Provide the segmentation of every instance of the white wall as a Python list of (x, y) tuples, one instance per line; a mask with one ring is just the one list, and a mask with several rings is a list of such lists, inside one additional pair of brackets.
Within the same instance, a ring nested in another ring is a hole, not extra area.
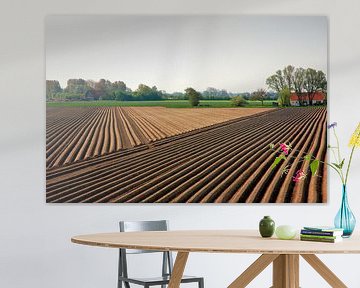
[[(45, 134), (44, 59), (44, 15), (51, 14), (157, 13), (264, 14), (329, 15), (330, 99), (330, 121), (338, 121), (340, 136), (344, 145), (359, 119), (360, 43), (359, 29), (360, 25), (360, 2), (356, 0), (307, 0), (289, 1), (279, 0), (269, 1), (253, 0), (241, 1), (237, 0), (207, 1), (184, 0), (180, 1), (158, 0), (131, 1), (113, 0), (90, 1), (86, 0), (39, 0), (27, 1), (13, 0), (2, 2), (0, 12), (0, 77), (1, 81), (0, 140), (0, 287), (18, 288), (115, 287), (116, 283), (116, 250), (78, 246), (70, 243), (70, 237), (75, 234), (117, 230), (117, 220), (122, 219), (153, 219), (166, 218), (171, 221), (173, 229), (221, 229), (256, 228), (259, 219), (264, 215), (272, 215), (278, 224), (287, 223), (294, 225), (331, 223), (339, 205), (340, 197), (340, 184), (335, 174), (331, 174), (329, 204), (320, 205), (157, 205), (45, 205)], [(253, 255), (224, 255), (194, 254), (190, 257), (187, 272), (206, 276), (206, 287), (212, 288), (225, 287), (257, 256)], [(357, 274), (360, 255), (321, 256), (350, 287), (360, 287), (360, 279)], [(360, 183), (356, 176), (360, 175), (360, 151), (357, 152), (349, 192), (353, 210), (360, 220)], [(301, 287), (329, 287), (302, 261), (301, 274)], [(270, 287), (270, 272), (269, 268), (250, 287)], [(138, 267), (147, 264), (134, 259)]]

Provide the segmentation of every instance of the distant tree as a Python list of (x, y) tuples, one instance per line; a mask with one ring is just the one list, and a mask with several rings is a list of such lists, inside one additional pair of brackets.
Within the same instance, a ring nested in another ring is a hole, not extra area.
[(94, 87), (96, 97), (97, 99), (108, 100), (114, 100), (115, 98), (114, 92), (113, 90), (113, 86), (110, 80), (100, 79), (99, 81), (95, 83), (95, 89)]
[(139, 83), (138, 88), (134, 93), (135, 98), (138, 100), (162, 100), (162, 91), (159, 91), (156, 86), (150, 87), (144, 84), (140, 84)]
[(239, 95), (234, 97), (231, 100), (232, 105), (236, 107), (244, 107), (247, 103), (247, 102), (244, 98), (243, 96)]
[[(266, 83), (269, 87), (271, 89), (277, 92), (279, 92), (286, 87), (287, 87), (285, 79), (282, 71), (281, 70), (277, 70), (275, 73), (266, 79)], [(288, 87), (289, 89), (291, 88), (289, 87)]]
[(65, 93), (61, 96), (69, 100), (85, 100), (88, 93), (92, 88), (89, 86), (88, 81), (85, 80), (80, 78), (81, 79), (68, 79), (66, 88), (62, 91)]
[(112, 83), (112, 89), (116, 91), (120, 90), (122, 91), (126, 91), (127, 88), (125, 83), (122, 81), (116, 81)]
[(217, 89), (212, 87), (208, 87), (205, 91), (203, 91), (202, 95), (204, 99), (208, 99), (211, 100), (216, 99), (214, 98), (218, 95), (218, 91)]
[(87, 81), (86, 81), (83, 79), (69, 79), (67, 82), (67, 86), (64, 90), (64, 92), (76, 94), (84, 94), (88, 91), (90, 87), (88, 85)]
[(321, 88), (320, 88), (322, 92), (323, 92), (325, 97), (325, 101), (327, 101), (327, 81), (324, 81), (321, 86)]
[(285, 87), (285, 88), (281, 90), (278, 94), (278, 102), (279, 106), (290, 106), (290, 95), (291, 93), (289, 88)]
[(294, 66), (290, 65), (289, 65), (285, 67), (284, 67), (282, 71), (283, 79), (284, 82), (286, 87), (288, 87), (290, 91), (294, 89), (293, 84), (294, 84), (295, 70), (296, 70)]
[(251, 94), (251, 100), (260, 101), (261, 101), (261, 105), (263, 106), (263, 101), (264, 101), (266, 97), (266, 93), (268, 93), (263, 89), (261, 88), (257, 90)]
[(194, 89), (189, 87), (190, 88), (185, 89), (186, 94), (191, 106), (194, 107), (194, 106), (198, 106), (200, 101), (201, 95), (201, 93), (200, 93)]
[(88, 86), (89, 87), (93, 89), (95, 89), (96, 81), (92, 80), (86, 80), (86, 82)]
[(56, 94), (61, 93), (62, 91), (62, 89), (60, 85), (59, 81), (55, 80), (46, 80), (46, 99), (48, 100), (52, 100), (56, 98)]
[(117, 90), (116, 92), (115, 90), (115, 100), (120, 101), (129, 101), (133, 100), (133, 98), (132, 94), (126, 91), (121, 90)]
[(205, 91), (202, 92), (202, 95), (203, 99), (215, 100), (216, 99), (229, 99), (229, 93), (224, 89), (220, 90), (212, 87), (208, 87)]
[(302, 106), (303, 106), (306, 99), (305, 100), (305, 96), (303, 92), (304, 87), (305, 75), (305, 69), (300, 67), (301, 68), (296, 68), (295, 73), (294, 71), (293, 86), (293, 90), (297, 96), (298, 97), (299, 105)]
[(309, 68), (305, 70), (304, 88), (303, 86), (303, 88), (305, 91), (307, 95), (309, 103), (311, 106), (316, 92), (320, 91), (324, 91), (325, 90), (327, 86), (327, 82), (326, 78), (325, 73), (319, 70), (320, 71), (310, 68)]

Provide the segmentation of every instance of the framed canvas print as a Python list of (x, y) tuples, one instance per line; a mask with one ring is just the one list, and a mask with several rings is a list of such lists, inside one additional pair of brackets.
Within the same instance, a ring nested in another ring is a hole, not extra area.
[(46, 17), (46, 202), (51, 203), (323, 203), (327, 201), (326, 149), (327, 145), (327, 18), (319, 16), (167, 15), (99, 15), (95, 16), (55, 15)]

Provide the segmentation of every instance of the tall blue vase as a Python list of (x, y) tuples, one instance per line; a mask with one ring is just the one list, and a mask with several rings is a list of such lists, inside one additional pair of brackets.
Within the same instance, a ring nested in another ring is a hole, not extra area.
[(351, 236), (353, 232), (355, 227), (356, 221), (355, 217), (350, 208), (348, 202), (347, 192), (347, 188), (346, 185), (343, 185), (342, 194), (342, 199), (341, 206), (335, 218), (334, 223), (336, 228), (341, 228), (344, 230), (343, 233), (343, 237), (347, 238)]

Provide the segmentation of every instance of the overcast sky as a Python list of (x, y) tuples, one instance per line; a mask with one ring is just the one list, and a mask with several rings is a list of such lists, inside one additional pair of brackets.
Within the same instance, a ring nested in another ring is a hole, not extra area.
[(176, 16), (141, 16), (106, 15), (102, 16), (48, 16), (46, 20), (46, 79), (51, 80), (58, 80), (64, 89), (68, 78), (79, 78), (96, 80), (103, 78), (113, 81), (121, 80), (134, 90), (140, 82), (150, 86), (156, 85), (160, 89), (169, 92), (182, 91), (189, 86), (201, 91), (211, 87), (236, 92), (252, 91), (259, 88), (266, 88), (265, 79), (277, 70), (289, 64), (304, 67), (310, 67), (327, 71), (327, 18), (315, 16)]

